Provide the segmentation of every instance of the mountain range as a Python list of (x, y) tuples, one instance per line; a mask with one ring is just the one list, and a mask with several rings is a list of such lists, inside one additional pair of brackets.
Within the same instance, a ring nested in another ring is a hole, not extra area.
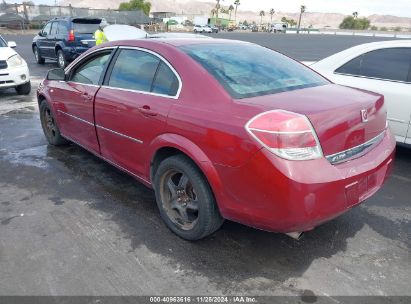
[[(163, 11), (186, 15), (192, 15), (196, 14), (209, 15), (215, 5), (215, 1), (206, 2), (191, 0), (150, 0), (152, 5), (151, 12)], [(306, 12), (303, 16), (302, 23), (303, 27), (312, 25), (315, 28), (338, 28), (339, 23), (344, 19), (345, 15), (337, 13)], [(411, 18), (386, 15), (373, 15), (365, 17), (371, 20), (371, 25), (390, 28), (395, 27), (401, 27), (405, 29), (411, 29)], [(61, 6), (70, 4), (76, 7), (88, 7), (106, 9), (117, 9), (120, 3), (128, 0), (64, 0), (60, 2)], [(250, 22), (254, 21), (260, 23), (259, 9), (256, 7), (256, 11), (242, 11), (239, 5), (237, 15), (237, 20), (240, 21), (246, 20)], [(277, 12), (273, 17), (273, 21), (280, 21), (282, 17), (291, 18), (298, 21), (299, 13)], [(267, 11), (263, 18), (263, 22), (270, 22), (270, 16)], [(223, 7), (228, 6), (223, 3)]]

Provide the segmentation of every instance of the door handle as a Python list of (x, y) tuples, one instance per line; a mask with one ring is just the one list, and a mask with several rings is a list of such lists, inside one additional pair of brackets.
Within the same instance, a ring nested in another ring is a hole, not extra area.
[(138, 108), (138, 111), (142, 113), (143, 115), (148, 116), (156, 116), (157, 114), (156, 112), (152, 111), (150, 107), (148, 105), (144, 105), (144, 106)]

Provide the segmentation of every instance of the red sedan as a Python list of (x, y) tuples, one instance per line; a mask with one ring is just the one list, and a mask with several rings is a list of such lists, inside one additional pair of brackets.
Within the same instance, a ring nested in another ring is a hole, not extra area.
[(135, 177), (147, 186), (154, 188), (160, 213), (166, 224), (173, 232), (185, 239), (194, 240), (202, 238), (217, 230), (225, 218), (264, 230), (288, 233), (295, 236), (339, 215), (373, 195), (382, 185), (390, 170), (394, 156), (395, 140), (387, 126), (383, 95), (336, 85), (299, 63), (274, 51), (250, 43), (212, 39), (146, 39), (142, 40), (112, 42), (92, 49), (85, 53), (64, 70), (56, 69), (50, 71), (38, 90), (38, 99), (42, 126), (49, 144), (58, 145), (73, 142)]

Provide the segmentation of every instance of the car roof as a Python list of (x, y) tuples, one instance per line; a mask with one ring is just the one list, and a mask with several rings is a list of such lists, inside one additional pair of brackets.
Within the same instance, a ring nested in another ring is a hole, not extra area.
[(138, 46), (140, 41), (145, 41), (149, 40), (156, 43), (163, 44), (167, 44), (178, 47), (178, 46), (198, 44), (252, 44), (248, 42), (236, 40), (222, 39), (215, 39), (193, 38), (176, 38), (161, 37), (154, 39), (146, 39), (148, 38), (142, 39), (130, 40), (114, 41), (109, 44), (119, 46), (124, 45), (131, 46), (133, 45)]
[(56, 17), (49, 20), (48, 22), (53, 21), (57, 21), (62, 20), (67, 21), (80, 20), (100, 20), (103, 18), (93, 17), (79, 17), (81, 16), (75, 17), (62, 16), (60, 17)]
[(358, 56), (364, 53), (375, 50), (387, 48), (407, 47), (411, 47), (411, 40), (407, 39), (399, 39), (395, 40), (381, 41), (362, 44), (346, 49), (342, 51), (329, 56), (309, 65), (314, 68), (321, 68), (329, 66), (331, 67), (335, 65), (343, 64), (349, 60)]

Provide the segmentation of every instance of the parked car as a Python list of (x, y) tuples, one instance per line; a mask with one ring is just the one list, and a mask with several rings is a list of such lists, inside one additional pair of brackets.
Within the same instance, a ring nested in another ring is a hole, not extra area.
[(411, 40), (397, 40), (393, 41), (388, 41), (368, 43), (353, 47), (336, 54), (310, 65), (311, 68), (322, 74), (329, 79), (338, 84), (344, 85), (376, 92), (384, 95), (388, 112), (388, 120), (391, 128), (396, 138), (397, 142), (411, 144)]
[(94, 33), (97, 29), (102, 20), (103, 19), (97, 18), (60, 17), (49, 21), (33, 40), (32, 45), (32, 49), (37, 63), (41, 64), (45, 63), (45, 59), (56, 60), (59, 66), (63, 68), (70, 62), (77, 58), (81, 54), (95, 45)]
[(193, 29), (194, 33), (211, 33), (213, 32), (212, 28), (207, 25), (195, 25)]
[(212, 30), (213, 33), (218, 33), (219, 31), (219, 27), (215, 26), (210, 26)]
[(31, 90), (30, 76), (28, 67), (26, 61), (12, 48), (16, 48), (16, 43), (12, 41), (6, 42), (1, 35), (0, 38), (0, 89), (14, 88), (18, 94), (24, 95), (28, 95)]
[(97, 47), (85, 53), (65, 69), (51, 69), (38, 90), (40, 117), (45, 136), (50, 144), (57, 145), (74, 142), (129, 174), (148, 186), (154, 188), (158, 207), (165, 224), (180, 237), (190, 240), (200, 239), (217, 230), (225, 218), (264, 230), (288, 233), (297, 238), (302, 231), (306, 231), (345, 212), (374, 194), (382, 185), (390, 171), (394, 156), (395, 140), (387, 126), (384, 99), (381, 95), (336, 85), (296, 61), (269, 49), (246, 42), (215, 39), (165, 39), (159, 38), (111, 42)]

